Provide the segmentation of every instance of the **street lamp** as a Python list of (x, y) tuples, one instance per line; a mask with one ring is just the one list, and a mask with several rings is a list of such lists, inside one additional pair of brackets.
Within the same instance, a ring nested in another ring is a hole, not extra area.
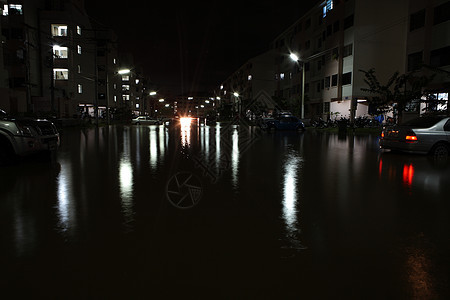
[(301, 104), (301, 119), (304, 119), (304, 107), (305, 89), (305, 65), (304, 61), (301, 61), (298, 56), (294, 53), (291, 53), (290, 56), (291, 60), (292, 60), (298, 63), (301, 62), (302, 64), (302, 85)]

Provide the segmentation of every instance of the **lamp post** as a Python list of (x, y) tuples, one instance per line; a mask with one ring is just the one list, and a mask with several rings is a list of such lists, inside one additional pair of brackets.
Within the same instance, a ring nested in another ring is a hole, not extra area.
[(237, 110), (239, 116), (241, 112), (241, 108), (239, 96), (240, 96), (238, 92), (234, 92), (233, 95), (235, 98), (235, 102), (237, 106)]
[(291, 53), (290, 56), (291, 59), (296, 62), (301, 62), (302, 64), (302, 79), (301, 104), (301, 119), (304, 119), (304, 103), (305, 93), (304, 88), (305, 90), (305, 66), (304, 61), (301, 61), (297, 55), (293, 53)]

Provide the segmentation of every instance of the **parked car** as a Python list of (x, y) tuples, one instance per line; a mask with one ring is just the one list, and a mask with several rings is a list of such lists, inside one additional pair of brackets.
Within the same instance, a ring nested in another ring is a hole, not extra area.
[(442, 116), (430, 115), (420, 117), (406, 122), (401, 125), (393, 126), (388, 126), (383, 129), (379, 142), (380, 148), (408, 152), (428, 154), (436, 156), (448, 156), (450, 152), (450, 116)]
[(304, 123), (299, 119), (296, 117), (292, 115), (282, 114), (284, 115), (281, 115), (276, 118), (269, 118), (263, 119), (261, 124), (261, 128), (269, 130), (273, 128), (273, 129), (280, 130), (300, 130), (304, 131), (305, 129)]
[(132, 119), (132, 124), (134, 125), (138, 125), (142, 124), (147, 125), (158, 125), (161, 123), (160, 120), (152, 117), (146, 116), (139, 116), (137, 117)]
[(17, 156), (24, 156), (32, 154), (46, 152), (50, 153), (58, 149), (60, 142), (59, 134), (54, 124), (48, 120), (40, 119), (35, 119), (25, 118), (21, 119), (8, 116), (4, 111), (0, 111), (0, 165), (4, 165), (14, 160)]

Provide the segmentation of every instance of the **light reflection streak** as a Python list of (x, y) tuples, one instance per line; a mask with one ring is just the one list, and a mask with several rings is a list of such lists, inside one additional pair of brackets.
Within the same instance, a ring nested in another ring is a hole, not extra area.
[(165, 130), (164, 126), (161, 126), (159, 129), (159, 137), (158, 141), (159, 145), (159, 152), (160, 158), (161, 160), (163, 156), (164, 158), (165, 152), (165, 142), (164, 144), (166, 133), (165, 135)]
[(412, 164), (407, 165), (405, 164), (403, 168), (403, 181), (407, 186), (411, 186), (414, 174), (414, 168)]
[(124, 135), (124, 147), (122, 155), (120, 159), (119, 170), (119, 183), (121, 199), (122, 208), (122, 212), (124, 216), (125, 226), (129, 228), (130, 227), (130, 223), (134, 221), (133, 188), (133, 170), (130, 158), (130, 140), (129, 138), (130, 132), (125, 130)]
[(232, 138), (232, 153), (231, 158), (232, 176), (232, 180), (233, 186), (234, 186), (236, 190), (238, 186), (238, 182), (239, 156), (240, 152), (239, 151), (239, 133), (236, 129), (233, 133)]
[(189, 147), (191, 142), (190, 140), (191, 122), (191, 118), (180, 118), (181, 138), (181, 143), (182, 147)]
[(220, 160), (221, 150), (221, 137), (220, 126), (216, 126), (215, 142), (216, 150), (216, 169), (219, 170), (220, 170), (221, 158)]
[(157, 167), (158, 156), (157, 143), (157, 138), (156, 131), (152, 128), (151, 127), (149, 135), (150, 151), (150, 166), (152, 170), (152, 171), (156, 171)]
[(59, 227), (62, 232), (69, 232), (69, 228), (72, 232), (76, 225), (75, 212), (73, 191), (72, 182), (73, 182), (70, 164), (66, 164), (62, 160), (61, 165), (61, 170), (58, 176), (57, 181), (57, 198), (58, 196), (57, 211), (58, 223)]
[(298, 181), (298, 169), (302, 161), (295, 152), (290, 152), (287, 157), (284, 167), (283, 201), (282, 215), (285, 225), (287, 238), (294, 249), (300, 250), (305, 248), (298, 239), (299, 227), (297, 215), (298, 189), (297, 191)]

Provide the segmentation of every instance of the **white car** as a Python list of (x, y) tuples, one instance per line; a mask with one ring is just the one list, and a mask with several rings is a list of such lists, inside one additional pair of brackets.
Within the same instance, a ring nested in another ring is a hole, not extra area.
[(408, 152), (427, 153), (436, 156), (448, 156), (450, 153), (450, 117), (446, 116), (434, 116), (425, 116), (411, 120), (400, 125), (392, 126), (387, 126), (383, 131), (379, 142), (381, 149), (387, 149)]
[(148, 125), (158, 125), (160, 124), (160, 120), (157, 119), (149, 116), (139, 116), (139, 117), (132, 119), (132, 124), (135, 125), (141, 125), (139, 124)]
[(0, 166), (14, 161), (16, 156), (25, 156), (31, 154), (42, 152), (46, 152), (50, 153), (56, 151), (60, 144), (60, 139), (59, 134), (54, 124), (48, 120), (38, 119), (15, 118), (7, 116), (4, 112), (0, 110)]

